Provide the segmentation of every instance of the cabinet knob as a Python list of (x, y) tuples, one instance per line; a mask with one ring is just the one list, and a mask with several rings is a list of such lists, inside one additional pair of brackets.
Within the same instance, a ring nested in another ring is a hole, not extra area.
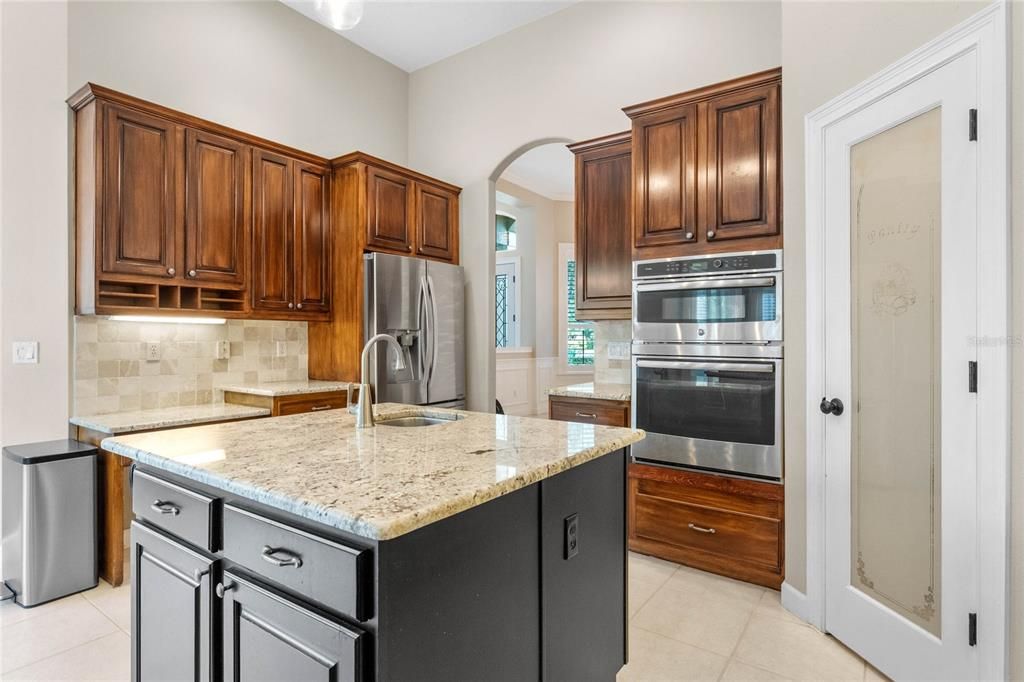
[(303, 304), (302, 303), (298, 303), (296, 307), (299, 309), (301, 309), (303, 308)]
[(288, 303), (288, 308), (291, 309), (293, 309), (295, 306), (295, 304), (291, 302)]
[(237, 588), (237, 583), (229, 580), (226, 584), (224, 583), (218, 583), (215, 587), (215, 593), (217, 597), (223, 599), (226, 592)]
[(188, 271), (188, 276), (194, 279), (197, 275), (197, 271), (194, 269)]
[(692, 232), (686, 232), (685, 234), (685, 238), (688, 240), (692, 240), (694, 236), (694, 233)]
[(707, 233), (707, 237), (710, 239), (715, 237), (715, 231), (711, 230), (710, 229)]
[(175, 268), (172, 267), (167, 269), (167, 274), (171, 276), (175, 276), (176, 272)]

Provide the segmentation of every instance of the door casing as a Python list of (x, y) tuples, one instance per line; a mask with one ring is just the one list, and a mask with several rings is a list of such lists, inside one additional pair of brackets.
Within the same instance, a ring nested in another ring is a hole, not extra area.
[(1009, 184), (1008, 5), (998, 1), (805, 117), (806, 207), (806, 323), (807, 335), (805, 415), (806, 423), (806, 591), (784, 582), (782, 593), (783, 606), (817, 627), (825, 628), (825, 426), (818, 405), (825, 387), (824, 292), (828, 279), (823, 265), (828, 201), (825, 182), (825, 131), (867, 105), (889, 95), (965, 52), (976, 51), (978, 67), (978, 215), (978, 278), (978, 402), (977, 443), (979, 619), (978, 653), (980, 679), (1005, 679), (1008, 670), (1009, 592), (1008, 550), (1010, 458), (1010, 346), (1005, 340), (1011, 336), (1010, 281)]

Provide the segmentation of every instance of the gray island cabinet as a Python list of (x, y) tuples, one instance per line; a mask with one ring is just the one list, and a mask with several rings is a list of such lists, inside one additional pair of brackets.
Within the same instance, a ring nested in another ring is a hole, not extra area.
[(132, 591), (132, 667), (134, 680), (470, 680), (613, 680), (626, 659), (626, 453), (641, 431), (460, 412), (430, 412), (452, 422), (417, 429), (387, 426), (387, 417), (407, 415), (412, 408), (384, 405), (376, 428), (358, 433), (344, 410), (109, 439), (102, 446), (133, 458)]

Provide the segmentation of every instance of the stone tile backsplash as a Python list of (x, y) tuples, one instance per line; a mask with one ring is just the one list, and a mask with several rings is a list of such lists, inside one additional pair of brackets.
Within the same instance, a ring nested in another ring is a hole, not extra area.
[[(230, 383), (306, 379), (308, 375), (307, 327), (305, 322), (255, 321), (228, 320), (224, 325), (179, 324), (117, 321), (93, 316), (76, 316), (74, 320), (74, 413), (81, 416), (162, 407), (185, 406), (221, 402), (222, 396), (216, 388)], [(229, 341), (230, 357), (224, 361), (216, 359), (217, 341)], [(146, 348), (148, 343), (159, 343), (160, 360), (146, 360)], [(278, 355), (278, 342), (284, 343), (282, 356)]]
[(608, 358), (608, 342), (631, 342), (631, 322), (627, 320), (616, 320), (614, 321), (598, 321), (594, 323), (595, 329), (595, 348), (594, 381), (598, 383), (610, 383), (629, 384), (631, 380), (631, 366), (629, 360), (613, 360)]

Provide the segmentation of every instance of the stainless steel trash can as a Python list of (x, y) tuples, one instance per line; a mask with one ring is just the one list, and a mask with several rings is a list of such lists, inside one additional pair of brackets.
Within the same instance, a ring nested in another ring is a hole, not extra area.
[(96, 586), (98, 581), (97, 538), (97, 498), (96, 447), (74, 440), (60, 440), (3, 447), (2, 524), (2, 579), (14, 593), (16, 603), (29, 607)]

